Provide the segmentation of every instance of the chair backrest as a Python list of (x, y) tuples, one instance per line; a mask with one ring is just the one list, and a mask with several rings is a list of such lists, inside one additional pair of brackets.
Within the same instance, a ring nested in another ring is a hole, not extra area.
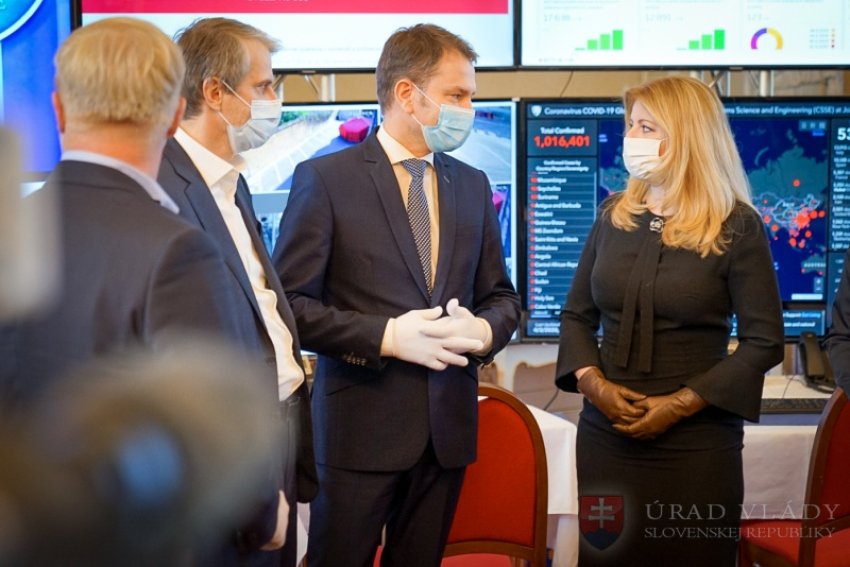
[(546, 455), (542, 437), (538, 424), (525, 404), (509, 391), (494, 385), (480, 384), (479, 395), (485, 397), (479, 401), (479, 415), (477, 461), (467, 468), (457, 508), (445, 552), (446, 556), (470, 553), (496, 553), (528, 560), (535, 567), (544, 567), (546, 563), (546, 529), (548, 489)]
[(846, 394), (842, 388), (837, 388), (823, 411), (814, 442), (809, 470), (803, 519), (798, 563), (801, 567), (814, 565), (815, 551), (817, 539), (824, 537), (835, 531), (850, 528), (850, 405)]

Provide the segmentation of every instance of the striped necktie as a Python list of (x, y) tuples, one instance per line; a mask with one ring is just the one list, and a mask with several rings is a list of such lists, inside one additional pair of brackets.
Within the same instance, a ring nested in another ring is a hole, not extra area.
[(403, 166), (411, 175), (411, 181), (408, 192), (407, 211), (409, 221), (428, 290), (432, 290), (430, 223), (428, 205), (424, 189), (424, 175), (427, 162), (419, 159), (406, 159), (401, 162)]

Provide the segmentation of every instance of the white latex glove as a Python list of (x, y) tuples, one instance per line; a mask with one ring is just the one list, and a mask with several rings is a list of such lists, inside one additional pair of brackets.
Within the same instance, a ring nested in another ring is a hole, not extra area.
[(394, 319), (392, 325), (392, 343), (393, 349), (392, 356), (399, 359), (425, 366), (434, 370), (443, 370), (450, 364), (460, 366), (465, 366), (469, 363), (467, 358), (458, 354), (482, 348), (483, 344), (480, 340), (472, 338), (447, 334), (440, 336), (428, 336), (422, 332), (425, 328), (440, 318), (442, 311), (440, 305), (430, 309), (410, 311)]
[[(480, 351), (487, 339), (489, 333), (484, 320), (476, 317), (467, 309), (459, 305), (459, 301), (455, 297), (447, 303), (446, 311), (448, 315), (429, 324), (423, 331), (427, 336), (435, 338), (443, 338), (453, 336), (477, 340), (482, 346), (473, 351)], [(455, 351), (459, 352), (470, 352), (468, 351)]]

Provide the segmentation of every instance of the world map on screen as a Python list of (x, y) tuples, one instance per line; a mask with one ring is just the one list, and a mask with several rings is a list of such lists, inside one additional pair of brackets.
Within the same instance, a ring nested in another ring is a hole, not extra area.
[(817, 121), (793, 119), (765, 121), (734, 119), (730, 123), (751, 186), (754, 202), (766, 225), (783, 300), (823, 300), (826, 264), (828, 183), (828, 138), (825, 128), (820, 128)]

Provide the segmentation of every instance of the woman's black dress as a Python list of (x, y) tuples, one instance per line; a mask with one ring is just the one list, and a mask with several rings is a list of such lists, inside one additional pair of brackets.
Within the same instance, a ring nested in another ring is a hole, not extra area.
[[(638, 441), (616, 432), (607, 418), (586, 400), (581, 414), (577, 443), (578, 484), (580, 497), (581, 565), (643, 565), (734, 566), (743, 490), (742, 451), (743, 419), (757, 421), (764, 373), (783, 359), (783, 329), (780, 298), (764, 226), (756, 210), (739, 203), (724, 225), (731, 239), (725, 253), (702, 258), (694, 252), (664, 247), (659, 240), (664, 221), (648, 212), (640, 217), (638, 229), (628, 232), (613, 227), (609, 215), (602, 213), (591, 230), (562, 314), (557, 379), (560, 388), (576, 392), (575, 369), (598, 365), (609, 380), (648, 395), (669, 394), (687, 385), (705, 399), (710, 407), (682, 421), (653, 441)], [(730, 356), (728, 349), (733, 313), (737, 320), (738, 348)], [(601, 347), (595, 334), (602, 325)]]

